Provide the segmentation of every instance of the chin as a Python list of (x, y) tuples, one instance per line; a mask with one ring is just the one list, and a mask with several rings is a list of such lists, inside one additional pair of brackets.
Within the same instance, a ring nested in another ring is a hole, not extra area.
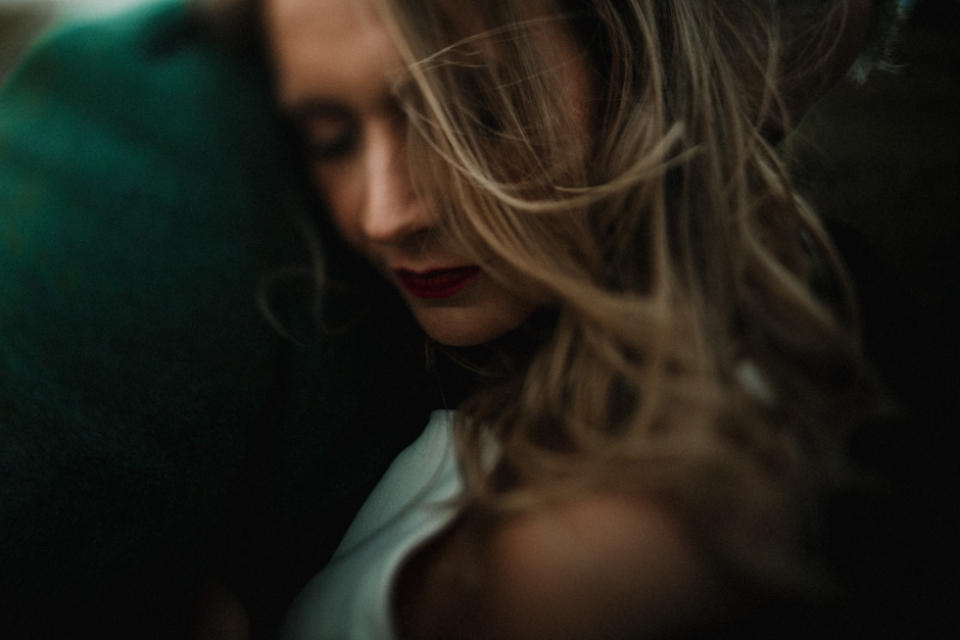
[(531, 316), (536, 308), (526, 305), (517, 305), (504, 308), (464, 307), (414, 307), (413, 312), (423, 330), (433, 339), (442, 344), (454, 347), (477, 346), (494, 340), (516, 329)]

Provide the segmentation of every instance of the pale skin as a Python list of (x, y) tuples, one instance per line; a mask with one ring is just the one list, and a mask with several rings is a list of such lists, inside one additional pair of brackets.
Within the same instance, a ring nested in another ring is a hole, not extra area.
[(463, 521), (424, 549), (408, 563), (397, 585), (396, 608), (400, 637), (413, 639), (598, 640), (677, 637), (738, 612), (744, 601), (717, 573), (711, 571), (678, 521), (652, 501), (615, 493), (596, 492), (582, 495), (569, 502), (501, 520), (489, 528)]
[(391, 88), (405, 67), (371, 3), (346, 0), (311, 2), (279, 0), (266, 3), (266, 20), (277, 62), (280, 100), (285, 110), (301, 122), (308, 146), (314, 151), (313, 176), (329, 206), (336, 226), (348, 243), (373, 263), (400, 290), (423, 329), (441, 343), (459, 346), (484, 343), (519, 326), (536, 309), (533, 303), (506, 290), (484, 274), (459, 294), (441, 299), (424, 299), (411, 294), (399, 282), (395, 272), (404, 269), (419, 273), (472, 266), (470, 262), (436, 241), (430, 230), (438, 213), (413, 194), (405, 153), (405, 122)]
[[(487, 527), (463, 518), (408, 560), (398, 580), (394, 603), (398, 631), (403, 639), (475, 638), (575, 640), (630, 638), (671, 638), (740, 610), (745, 601), (709, 565), (678, 519), (651, 498), (611, 491), (593, 491), (569, 501), (503, 519)], [(263, 16), (277, 72), (280, 104), (301, 126), (309, 146), (316, 150), (311, 166), (317, 187), (329, 206), (335, 225), (347, 242), (396, 285), (426, 333), (441, 343), (458, 346), (486, 343), (516, 328), (538, 308), (535, 303), (506, 289), (484, 273), (454, 295), (427, 300), (408, 291), (396, 275), (398, 268), (419, 271), (473, 266), (453, 249), (435, 241), (429, 232), (441, 213), (415, 196), (404, 146), (405, 121), (392, 89), (404, 68), (400, 55), (370, 0), (265, 0)], [(583, 60), (567, 34), (558, 31), (558, 71), (573, 108), (588, 122), (590, 83)], [(869, 17), (870, 0), (859, 0), (845, 27), (836, 65), (824, 70), (832, 84), (853, 58)], [(235, 635), (200, 634), (198, 638), (246, 638), (242, 627)], [(236, 609), (237, 604), (215, 591), (216, 600)]]

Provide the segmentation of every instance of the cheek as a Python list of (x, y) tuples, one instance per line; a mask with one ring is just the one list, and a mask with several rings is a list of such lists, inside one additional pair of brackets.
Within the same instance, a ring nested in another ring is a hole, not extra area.
[(332, 221), (339, 232), (348, 244), (358, 249), (362, 246), (363, 240), (360, 230), (361, 200), (358, 176), (347, 167), (319, 167), (314, 169), (312, 173), (315, 186), (318, 190), (323, 201), (327, 204)]

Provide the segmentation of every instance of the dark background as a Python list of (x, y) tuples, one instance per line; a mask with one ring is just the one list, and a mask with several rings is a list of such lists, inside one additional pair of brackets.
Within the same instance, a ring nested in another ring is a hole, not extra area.
[(902, 26), (892, 53), (893, 71), (874, 72), (863, 87), (843, 82), (819, 103), (789, 142), (796, 152), (795, 180), (826, 220), (855, 281), (860, 298), (865, 348), (896, 403), (896, 413), (865, 428), (854, 441), (854, 457), (883, 480), (871, 500), (839, 500), (832, 518), (837, 528), (835, 562), (851, 572), (856, 615), (847, 617), (831, 637), (936, 639), (957, 637), (960, 596), (957, 555), (960, 532), (960, 476), (957, 472), (960, 413), (960, 290), (960, 3), (955, 0), (917, 0), (908, 21)]

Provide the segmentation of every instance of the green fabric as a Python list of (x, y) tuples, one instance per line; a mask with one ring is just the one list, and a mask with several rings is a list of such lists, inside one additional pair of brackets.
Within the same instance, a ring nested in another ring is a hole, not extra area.
[[(293, 592), (325, 561), (362, 498), (397, 452), (422, 429), (431, 400), (426, 399), (416, 328), (394, 300), (374, 313), (362, 313), (365, 295), (328, 299), (332, 314), (347, 319), (350, 330), (300, 346), (280, 339), (256, 308), (256, 293), (262, 274), (305, 259), (288, 210), (305, 199), (287, 137), (271, 108), (267, 75), (256, 60), (231, 58), (204, 40), (179, 2), (165, 2), (111, 20), (62, 28), (35, 47), (0, 92), (0, 637), (68, 637), (85, 625), (102, 636), (175, 637), (188, 622), (196, 578), (212, 567), (228, 576), (269, 629)], [(291, 317), (308, 315), (305, 287), (292, 282), (279, 285), (271, 299)], [(333, 272), (353, 276), (361, 267), (328, 236)]]
[[(236, 426), (246, 422), (269, 383), (273, 343), (253, 303), (258, 269), (256, 249), (258, 220), (270, 201), (272, 150), (261, 88), (198, 46), (162, 52), (163, 43), (177, 38), (177, 13), (165, 9), (145, 15), (150, 30), (139, 30), (141, 17), (65, 30), (37, 49), (5, 88), (0, 99), (0, 369), (0, 414), (3, 426), (3, 473), (16, 473), (17, 483), (4, 482), (0, 492), (13, 493), (25, 515), (43, 519), (48, 484), (74, 493), (80, 506), (108, 485), (120, 503), (152, 512), (150, 494), (123, 496), (122, 485), (173, 490), (179, 503), (193, 507), (207, 499), (202, 486), (164, 487), (170, 467), (219, 483), (227, 469), (208, 468), (207, 460), (238, 461), (242, 446)], [(74, 540), (88, 549), (117, 537), (102, 530), (100, 540)], [(82, 512), (51, 515), (71, 524), (90, 515)], [(5, 550), (35, 540), (3, 539)], [(29, 477), (33, 469), (53, 470), (58, 476)], [(179, 523), (157, 522), (159, 537)], [(64, 532), (45, 532), (75, 538), (74, 526)], [(175, 460), (156, 454), (175, 450)], [(187, 508), (176, 519), (193, 518)], [(123, 48), (135, 55), (116, 55)]]

